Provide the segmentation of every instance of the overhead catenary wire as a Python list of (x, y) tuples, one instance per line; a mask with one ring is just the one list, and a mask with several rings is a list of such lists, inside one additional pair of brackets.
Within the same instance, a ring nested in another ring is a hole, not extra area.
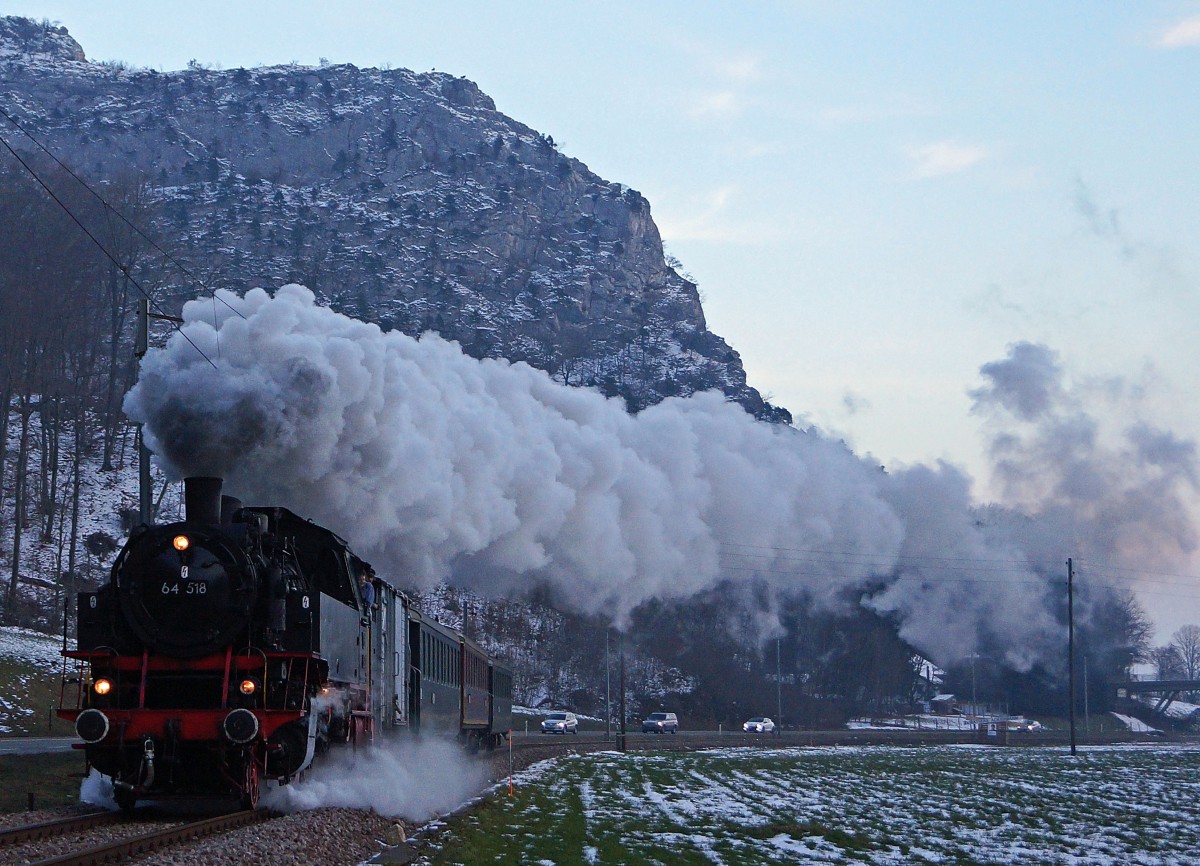
[[(6, 149), (80, 229), (130, 282), (164, 317), (170, 320), (161, 310), (151, 296), (129, 271), (128, 267), (120, 262), (59, 197), (34, 169), (23, 159), (4, 137), (0, 135), (0, 144)], [(172, 321), (172, 325), (190, 345), (216, 369), (216, 364), (182, 329), (177, 322)]]
[[(959, 565), (969, 566), (976, 571), (1005, 571), (1004, 566), (1053, 569), (1059, 566), (1059, 560), (1042, 560), (1022, 558), (1002, 558), (957, 556), (953, 557), (922, 554), (878, 554), (826, 548), (810, 548), (763, 545), (717, 540), (720, 548), (739, 548), (733, 551), (721, 550), (721, 556), (752, 558), (768, 558), (779, 561), (842, 563), (851, 559), (885, 562), (947, 563), (946, 568)], [(1084, 568), (1097, 569), (1117, 575), (1147, 575), (1142, 580), (1161, 583), (1193, 582), (1200, 587), (1200, 575), (1135, 568), (1085, 559), (1074, 559), (1077, 575)], [(779, 554), (811, 554), (815, 557), (829, 557), (828, 559), (797, 556), (780, 556)]]
[[(155, 318), (170, 322), (175, 329), (214, 369), (218, 369), (216, 364), (200, 346), (184, 332), (178, 319), (167, 314), (131, 272), (129, 266), (121, 262), (61, 198), (29, 162), (25, 160), (4, 136), (0, 134), (0, 145), (11, 154), (18, 163), (77, 226), (83, 233), (146, 300), (156, 312)], [(115, 214), (140, 235), (171, 260), (169, 255), (143, 233), (76, 174), (55, 157), (49, 150), (33, 139), (47, 154), (102, 203), (106, 215)], [(26, 132), (1, 108), (0, 113), (20, 129)], [(176, 261), (176, 265), (187, 273), (186, 269)], [(240, 316), (240, 311), (230, 307)], [(216, 300), (216, 292), (210, 292)], [(229, 305), (221, 298), (222, 303)]]
[(234, 313), (244, 318), (242, 313), (223, 299), (217, 297), (215, 290), (145, 232), (141, 228), (110, 203), (84, 179), (2, 107), (0, 109), (1, 115), (103, 205), (106, 216), (115, 216), (181, 272), (184, 276), (193, 281), (214, 298), (214, 304), (218, 300)]
[[(722, 549), (718, 552), (723, 570), (739, 573), (814, 578), (836, 576), (840, 567), (866, 568), (879, 567), (878, 579), (887, 583), (920, 581), (932, 586), (942, 584), (979, 584), (1050, 587), (1057, 578), (1058, 560), (1050, 561), (936, 556), (911, 554), (894, 556), (814, 548), (797, 548), (719, 541), (720, 548), (740, 548), (732, 551)], [(1090, 568), (1076, 568), (1076, 577), (1085, 579), (1085, 585), (1117, 590), (1133, 590), (1158, 597), (1200, 601), (1200, 595), (1179, 590), (1197, 590), (1200, 586), (1200, 575), (1174, 574), (1175, 580), (1147, 577), (1121, 576), (1124, 571), (1135, 575), (1164, 573), (1092, 563)], [(897, 565), (921, 567), (921, 573), (895, 573)], [(1034, 572), (1037, 576), (1024, 576), (1013, 573), (1019, 569)], [(780, 556), (779, 553), (807, 553), (815, 556)], [(1005, 573), (1014, 575), (1008, 578), (993, 576)]]

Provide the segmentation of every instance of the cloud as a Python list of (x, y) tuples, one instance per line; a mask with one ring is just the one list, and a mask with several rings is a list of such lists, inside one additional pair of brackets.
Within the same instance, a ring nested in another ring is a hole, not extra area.
[(1165, 29), (1160, 35), (1157, 43), (1158, 47), (1170, 49), (1184, 47), (1191, 47), (1200, 46), (1200, 16), (1194, 16), (1183, 20)]
[(836, 128), (850, 126), (873, 125), (891, 121), (915, 118), (926, 118), (936, 116), (938, 111), (929, 104), (901, 93), (888, 93), (886, 98), (878, 101), (827, 105), (815, 108), (805, 115), (808, 121), (822, 128)]
[(750, 56), (745, 56), (734, 58), (718, 58), (711, 63), (719, 75), (729, 80), (740, 82), (750, 82), (760, 80), (763, 76), (758, 58)]
[(988, 406), (1002, 407), (1022, 421), (1035, 421), (1061, 401), (1062, 389), (1061, 381), (1062, 370), (1058, 354), (1044, 345), (1022, 342), (1009, 347), (1009, 355), (1004, 359), (981, 366), (980, 373), (989, 383), (985, 386), (970, 392), (977, 412)]
[(737, 94), (730, 90), (719, 90), (698, 95), (694, 100), (689, 110), (689, 116), (695, 119), (704, 119), (708, 118), (721, 119), (734, 117), (741, 113), (742, 107), (742, 100)]
[[(1058, 353), (1041, 344), (1020, 343), (1010, 346), (1008, 357), (983, 365), (979, 371), (988, 384), (971, 392), (974, 413), (983, 417), (991, 430), (989, 452), (1004, 505), (1037, 518), (1038, 530), (1051, 545), (1067, 543), (1077, 554), (1105, 567), (1184, 569), (1200, 543), (1192, 508), (1200, 482), (1197, 441), (1157, 427), (1137, 417), (1145, 397), (1143, 385), (1120, 378), (1071, 378)], [(1031, 534), (1024, 544), (1037, 546)]]
[(698, 197), (692, 197), (677, 208), (661, 207), (655, 216), (662, 238), (670, 242), (695, 240), (704, 241), (743, 243), (759, 243), (781, 237), (786, 229), (775, 223), (765, 224), (741, 221), (730, 214), (731, 206), (737, 198), (738, 188), (733, 185), (724, 185)]
[(1098, 204), (1092, 191), (1081, 178), (1076, 178), (1076, 186), (1074, 200), (1075, 209), (1085, 220), (1092, 234), (1101, 239), (1114, 242), (1123, 258), (1134, 259), (1139, 252), (1137, 244), (1132, 241), (1122, 229), (1119, 209), (1104, 209)]
[(960, 173), (987, 159), (990, 155), (989, 149), (980, 145), (963, 144), (951, 141), (942, 141), (910, 149), (909, 156), (915, 163), (914, 173), (919, 178), (928, 178)]
[(851, 391), (846, 391), (842, 397), (842, 404), (847, 414), (852, 416), (864, 411), (869, 411), (871, 408), (871, 403), (867, 398)]

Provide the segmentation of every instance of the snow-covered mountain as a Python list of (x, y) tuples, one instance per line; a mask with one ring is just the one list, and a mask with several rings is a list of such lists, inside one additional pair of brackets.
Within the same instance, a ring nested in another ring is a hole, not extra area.
[[(156, 239), (198, 278), (192, 281), (157, 256), (142, 255), (134, 268), (171, 308), (203, 286), (237, 289), (301, 282), (336, 309), (411, 334), (432, 330), (459, 341), (471, 355), (527, 361), (568, 384), (593, 385), (639, 410), (668, 396), (718, 388), (757, 417), (778, 421), (790, 418), (749, 386), (737, 352), (707, 328), (696, 285), (669, 264), (647, 200), (635, 190), (600, 178), (556, 147), (552, 139), (503, 114), (473, 82), (449, 75), (335, 65), (165, 72), (89, 61), (64, 28), (12, 17), (0, 19), (0, 100), (12, 117), (79, 173), (109, 185), (139, 186)], [(9, 128), (7, 138), (33, 147)]]

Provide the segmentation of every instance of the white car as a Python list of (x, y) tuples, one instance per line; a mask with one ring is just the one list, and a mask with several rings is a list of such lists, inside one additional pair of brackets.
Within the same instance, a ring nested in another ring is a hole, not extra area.
[(764, 717), (754, 717), (744, 723), (743, 728), (743, 732), (762, 733), (773, 733), (776, 729), (776, 725), (770, 718)]
[(578, 723), (575, 714), (568, 712), (552, 712), (547, 715), (540, 725), (542, 733), (577, 734)]

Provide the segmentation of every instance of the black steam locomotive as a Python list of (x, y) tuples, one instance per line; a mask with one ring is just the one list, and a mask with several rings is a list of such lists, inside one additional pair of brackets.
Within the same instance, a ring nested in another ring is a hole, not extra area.
[(249, 808), (257, 804), (262, 780), (292, 781), (310, 767), (315, 757), (338, 743), (360, 744), (392, 731), (453, 733), (473, 746), (498, 746), (510, 731), (512, 673), (469, 638), (419, 613), (402, 593), (381, 579), (336, 534), (281, 507), (248, 507), (222, 494), (220, 478), (189, 478), (185, 483), (186, 521), (135, 530), (114, 563), (109, 584), (78, 597), (77, 647), (70, 651), (58, 716), (73, 721), (89, 766), (112, 779), (117, 802), (126, 809), (142, 798), (234, 796)]

